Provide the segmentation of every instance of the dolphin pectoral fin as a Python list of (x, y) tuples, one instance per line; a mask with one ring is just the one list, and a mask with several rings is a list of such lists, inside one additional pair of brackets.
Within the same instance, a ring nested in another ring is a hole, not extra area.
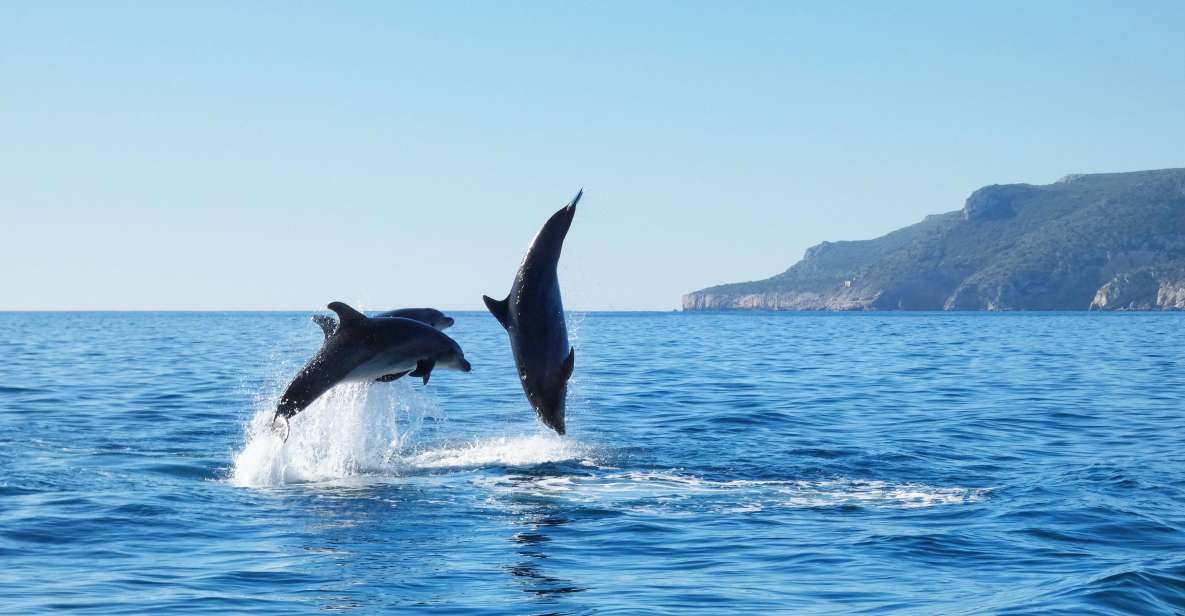
[(278, 411), (273, 417), (271, 424), (272, 429), (277, 432), (276, 423), (277, 420), (282, 417), (284, 421), (285, 430), (282, 437), (282, 443), (286, 443), (290, 434), (290, 416), (286, 415), (283, 415)]
[(416, 369), (410, 373), (410, 376), (415, 377), (422, 377), (424, 385), (428, 383), (431, 372), (436, 362), (432, 360), (418, 360)]
[(333, 301), (326, 307), (336, 313), (339, 319), (340, 323), (339, 327), (343, 327), (348, 325), (352, 325), (366, 321), (367, 317), (353, 308), (342, 302), (338, 301)]
[(509, 316), (509, 296), (503, 300), (495, 300), (487, 296), (483, 296), (483, 300), (488, 309), (504, 328), (508, 328)]
[(328, 339), (334, 332), (338, 323), (330, 317), (323, 315), (314, 315), (310, 318), (323, 330), (326, 339)]
[(402, 377), (408, 373), (408, 371), (401, 371), (403, 372), (394, 373), (383, 375), (375, 379), (377, 383), (378, 382), (391, 382), (396, 380)]
[(574, 370), (574, 349), (571, 349), (569, 354), (565, 360), (562, 369), (565, 381), (570, 378)]

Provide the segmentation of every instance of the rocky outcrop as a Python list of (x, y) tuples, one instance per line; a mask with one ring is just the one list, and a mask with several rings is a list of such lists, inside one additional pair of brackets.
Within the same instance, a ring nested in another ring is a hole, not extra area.
[(799, 293), (746, 293), (735, 294), (725, 293), (694, 293), (683, 296), (683, 310), (731, 310), (736, 309), (790, 311), (839, 311), (862, 310), (877, 298), (867, 298), (855, 293), (826, 294), (811, 292)]
[(1135, 271), (1121, 273), (1115, 276), (1098, 290), (1090, 306), (1090, 310), (1185, 310), (1185, 267), (1176, 264), (1169, 266), (1144, 268)]
[(803, 259), (782, 273), (764, 280), (721, 285), (684, 295), (684, 310), (1079, 310), (1092, 309), (1157, 310), (1182, 309), (1185, 282), (1185, 216), (1185, 168), (1127, 173), (1070, 175), (1051, 185), (992, 185), (971, 193), (961, 210), (927, 217), (924, 221), (872, 240), (824, 242), (808, 249)]
[(1164, 284), (1158, 289), (1157, 304), (1162, 310), (1185, 310), (1185, 278), (1172, 283)]
[(1119, 274), (1100, 288), (1090, 306), (1092, 310), (1098, 309), (1105, 310), (1150, 310), (1156, 303), (1156, 298), (1160, 285), (1150, 270), (1142, 270), (1135, 272)]
[(1010, 218), (1016, 215), (1018, 203), (1038, 194), (1037, 187), (1025, 184), (1015, 185), (995, 185), (984, 187), (972, 193), (965, 202), (962, 212), (965, 220), (985, 220)]

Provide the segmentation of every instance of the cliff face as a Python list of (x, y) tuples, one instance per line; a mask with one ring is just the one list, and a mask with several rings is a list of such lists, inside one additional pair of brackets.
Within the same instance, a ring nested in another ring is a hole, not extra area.
[(862, 310), (874, 299), (857, 294), (823, 294), (811, 292), (789, 293), (772, 292), (766, 293), (730, 294), (726, 293), (717, 295), (709, 292), (698, 292), (684, 296), (683, 305), (684, 310), (716, 310), (739, 309), (769, 310), (832, 311)]
[(1099, 289), (1089, 307), (1093, 310), (1185, 310), (1185, 263), (1175, 263), (1163, 266), (1144, 268), (1129, 272), (1118, 274)]
[(928, 217), (923, 221), (873, 240), (823, 243), (808, 249), (803, 259), (779, 275), (759, 281), (721, 285), (684, 295), (684, 310), (768, 309), (773, 310), (1185, 310), (1185, 168), (1142, 172), (1069, 176), (1051, 185), (993, 185), (974, 191), (960, 211)]

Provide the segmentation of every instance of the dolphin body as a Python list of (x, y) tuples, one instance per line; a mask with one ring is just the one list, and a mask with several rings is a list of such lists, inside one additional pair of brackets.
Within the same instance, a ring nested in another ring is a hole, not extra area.
[[(455, 321), (438, 310), (430, 308), (405, 308), (384, 312), (376, 315), (371, 318), (407, 318), (427, 324), (441, 331), (451, 327)], [(332, 317), (317, 314), (310, 318), (322, 329), (327, 339), (333, 334), (338, 322)]]
[(557, 273), (562, 246), (582, 194), (582, 189), (569, 204), (552, 215), (533, 240), (518, 270), (509, 294), (503, 301), (482, 296), (486, 306), (508, 332), (520, 380), (527, 398), (544, 423), (561, 435), (565, 434), (566, 385), (574, 369), (574, 351), (569, 344)]
[(318, 353), (305, 365), (288, 386), (279, 400), (273, 421), (281, 416), (286, 420), (297, 414), (338, 383), (352, 381), (370, 381), (389, 382), (408, 374), (421, 378), (426, 385), (433, 368), (440, 367), (466, 372), (472, 368), (459, 345), (452, 339), (438, 330), (421, 322), (405, 318), (370, 318), (341, 302), (332, 302), (327, 307), (337, 314), (340, 324), (326, 340)]

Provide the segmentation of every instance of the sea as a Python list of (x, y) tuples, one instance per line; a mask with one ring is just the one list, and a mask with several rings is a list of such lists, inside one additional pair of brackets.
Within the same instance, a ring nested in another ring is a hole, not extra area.
[(506, 334), (488, 313), (456, 313), (450, 333), (464, 349), (473, 372), (435, 371), (430, 381), (340, 385), (292, 420), (287, 442), (269, 425), (279, 393), (322, 342), (308, 312), (0, 313), (0, 612), (98, 614), (225, 613), (654, 614), (1185, 614), (1185, 313), (569, 313), (575, 360), (564, 438), (541, 426), (520, 389)]

